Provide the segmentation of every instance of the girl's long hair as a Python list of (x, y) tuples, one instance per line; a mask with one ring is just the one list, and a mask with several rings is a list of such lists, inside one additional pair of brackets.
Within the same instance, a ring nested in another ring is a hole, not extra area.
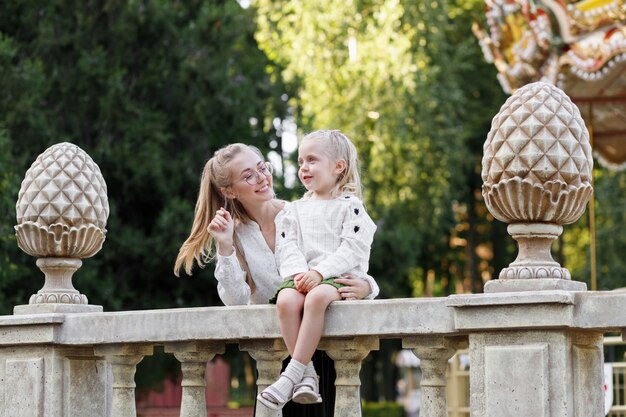
[[(307, 141), (315, 141), (320, 142), (323, 146), (324, 152), (332, 159), (337, 160), (342, 159), (346, 161), (346, 168), (338, 178), (334, 188), (331, 192), (331, 196), (334, 198), (344, 193), (348, 193), (353, 194), (362, 200), (362, 186), (360, 178), (360, 167), (357, 150), (349, 138), (339, 130), (319, 130), (310, 133), (304, 136), (301, 141), (301, 145)], [(309, 196), (312, 192), (305, 192), (305, 198)]]
[[(246, 223), (250, 221), (250, 217), (240, 202), (236, 199), (226, 197), (221, 190), (230, 186), (232, 182), (230, 164), (234, 157), (246, 149), (251, 150), (256, 153), (263, 159), (261, 152), (255, 147), (239, 143), (234, 143), (216, 151), (212, 158), (208, 160), (203, 169), (198, 197), (195, 208), (195, 213), (190, 235), (182, 245), (177, 256), (174, 267), (174, 275), (179, 276), (181, 267), (188, 275), (192, 275), (194, 261), (201, 269), (215, 257), (215, 241), (208, 231), (208, 227), (216, 212), (222, 207), (229, 211), (235, 223), (240, 222)], [(236, 254), (242, 268), (246, 274), (246, 281), (254, 293), (255, 286), (250, 274), (249, 269), (242, 252), (236, 232), (234, 232), (233, 240)]]

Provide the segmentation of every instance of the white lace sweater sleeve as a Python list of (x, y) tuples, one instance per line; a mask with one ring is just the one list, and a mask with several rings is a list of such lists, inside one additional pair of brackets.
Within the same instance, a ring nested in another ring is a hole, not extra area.
[(246, 281), (246, 274), (242, 269), (234, 251), (230, 256), (223, 256), (217, 255), (217, 259), (215, 273), (215, 277), (218, 281), (217, 285), (219, 297), (225, 305), (245, 305), (250, 304), (250, 288)]
[(378, 296), (378, 295), (380, 291), (379, 287), (377, 283), (373, 277), (369, 275), (360, 278), (368, 282), (369, 285), (371, 290), (370, 293), (363, 299), (373, 299)]
[(275, 256), (280, 276), (284, 279), (290, 279), (296, 274), (309, 271), (307, 260), (298, 246), (298, 237), (299, 231), (297, 217), (295, 209), (292, 204), (285, 212), (277, 229), (278, 234), (276, 242)]
[(340, 275), (362, 264), (368, 264), (374, 234), (376, 230), (376, 226), (365, 210), (361, 201), (355, 197), (351, 197), (344, 203), (349, 205), (344, 218), (340, 238), (340, 244), (337, 250), (329, 256), (324, 259), (314, 267), (324, 278), (328, 278)]

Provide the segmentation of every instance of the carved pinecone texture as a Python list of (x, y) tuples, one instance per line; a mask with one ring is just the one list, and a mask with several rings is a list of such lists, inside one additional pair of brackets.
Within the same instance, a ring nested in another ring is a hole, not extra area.
[(63, 142), (49, 148), (37, 158), (27, 172), (20, 189), (16, 208), (18, 225), (27, 222), (33, 222), (46, 227), (56, 224), (72, 227), (92, 224), (104, 231), (109, 212), (106, 184), (99, 168), (87, 153), (74, 144)]
[(578, 186), (591, 181), (592, 158), (588, 132), (578, 109), (562, 91), (548, 83), (538, 82), (521, 87), (505, 102), (500, 111), (492, 120), (492, 126), (484, 146), (482, 178), (487, 187), (511, 178), (518, 177), (536, 184), (545, 184), (549, 182), (563, 183), (568, 186)]

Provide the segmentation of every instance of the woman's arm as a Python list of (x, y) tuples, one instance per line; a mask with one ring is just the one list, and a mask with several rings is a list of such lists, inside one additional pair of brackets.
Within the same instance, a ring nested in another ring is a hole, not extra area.
[(250, 297), (251, 291), (249, 286), (246, 281), (246, 273), (241, 267), (234, 250), (233, 246), (234, 222), (229, 212), (223, 208), (219, 209), (209, 225), (208, 230), (216, 241), (217, 249), (215, 276), (218, 282), (218, 294), (220, 298), (225, 305), (245, 305), (250, 303)]
[(340, 287), (339, 292), (343, 299), (374, 299), (379, 293), (379, 288), (375, 280), (371, 276), (367, 275), (364, 277), (355, 277), (349, 274), (345, 274), (340, 278), (335, 279), (335, 281), (346, 286), (341, 288)]
[(246, 305), (250, 303), (250, 296), (251, 292), (246, 280), (246, 274), (241, 267), (234, 251), (228, 256), (221, 256), (218, 252), (215, 273), (215, 277), (219, 283), (217, 285), (219, 297), (225, 305)]

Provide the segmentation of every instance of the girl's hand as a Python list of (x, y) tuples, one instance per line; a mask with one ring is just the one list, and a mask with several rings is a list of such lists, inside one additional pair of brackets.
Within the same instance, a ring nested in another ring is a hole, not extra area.
[(322, 275), (318, 272), (314, 270), (310, 270), (303, 275), (300, 280), (300, 285), (299, 292), (307, 293), (320, 284), (323, 279)]
[(343, 274), (341, 278), (335, 279), (335, 282), (346, 285), (338, 289), (340, 296), (344, 299), (349, 300), (353, 300), (362, 299), (369, 295), (371, 291), (370, 285), (366, 280), (359, 278), (353, 276), (348, 274)]
[(293, 277), (296, 288), (299, 292), (304, 293), (305, 293), (304, 289), (302, 287), (301, 289), (302, 282), (301, 284), (303, 276), (307, 273), (303, 272), (301, 273), (295, 274)]
[(229, 212), (223, 208), (220, 208), (210, 223), (207, 230), (216, 241), (218, 253), (223, 256), (230, 256), (233, 252), (233, 244), (234, 222)]

